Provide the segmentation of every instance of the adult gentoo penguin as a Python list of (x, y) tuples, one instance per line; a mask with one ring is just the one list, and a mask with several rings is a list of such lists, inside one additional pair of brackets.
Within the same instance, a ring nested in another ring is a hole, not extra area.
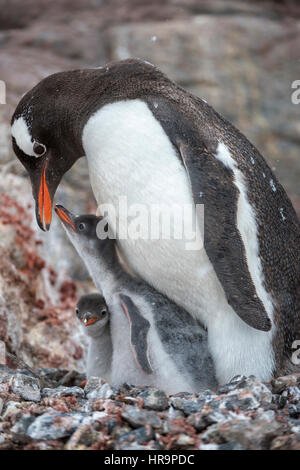
[(51, 205), (55, 191), (64, 173), (83, 155), (87, 157), (91, 182), (97, 203), (113, 203), (118, 217), (118, 198), (125, 195), (129, 206), (133, 203), (179, 205), (204, 204), (204, 249), (187, 250), (185, 240), (120, 239), (118, 243), (124, 257), (134, 272), (200, 320), (208, 330), (209, 346), (213, 356), (219, 381), (225, 382), (237, 374), (254, 374), (263, 380), (269, 380), (274, 374), (287, 372), (293, 368), (290, 360), (292, 341), (298, 338), (300, 273), (299, 267), (300, 227), (296, 214), (285, 192), (260, 154), (243, 135), (202, 100), (192, 95), (171, 81), (155, 67), (140, 60), (126, 60), (98, 69), (78, 70), (54, 74), (43, 80), (22, 98), (12, 118), (13, 147), (17, 156), (28, 171), (32, 182), (38, 224), (46, 231), (51, 223)]

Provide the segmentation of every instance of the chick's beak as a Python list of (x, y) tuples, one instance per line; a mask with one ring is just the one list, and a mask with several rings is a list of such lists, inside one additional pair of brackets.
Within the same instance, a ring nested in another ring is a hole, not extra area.
[(84, 325), (85, 327), (86, 325), (86, 327), (95, 323), (98, 321), (98, 318), (94, 317), (92, 317), (88, 314), (86, 315), (84, 315), (81, 320)]
[(55, 207), (55, 211), (58, 216), (64, 224), (65, 225), (71, 227), (75, 232), (75, 216), (69, 211), (61, 205), (57, 204)]

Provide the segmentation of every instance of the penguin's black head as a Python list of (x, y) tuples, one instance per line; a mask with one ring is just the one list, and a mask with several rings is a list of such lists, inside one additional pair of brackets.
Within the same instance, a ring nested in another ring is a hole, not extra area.
[(23, 97), (19, 103), (11, 120), (12, 146), (17, 157), (29, 173), (32, 185), (32, 190), (36, 205), (36, 217), (39, 227), (45, 231), (49, 229), (52, 217), (52, 205), (55, 192), (63, 176), (72, 166), (78, 158), (84, 155), (81, 142), (76, 140), (76, 123), (79, 113), (72, 115), (69, 107), (72, 95), (64, 89), (68, 86), (67, 73), (63, 72), (48, 77), (43, 80)]
[(82, 134), (84, 126), (90, 116), (107, 103), (117, 99), (139, 98), (139, 88), (143, 82), (155, 82), (159, 79), (165, 83), (166, 79), (160, 71), (150, 64), (138, 59), (128, 59), (100, 68), (74, 70), (56, 73), (45, 78), (40, 82), (22, 98), (17, 107), (12, 118), (12, 143), (16, 155), (28, 172), (31, 180), (36, 206), (36, 219), (41, 229), (48, 230), (50, 226), (52, 215), (52, 206), (55, 192), (64, 174), (72, 167), (76, 160), (85, 154), (82, 143)]
[(61, 205), (57, 204), (55, 207), (55, 212), (59, 217), (71, 241), (81, 256), (83, 253), (88, 254), (96, 258), (97, 256), (106, 257), (111, 257), (115, 244), (115, 239), (108, 225), (107, 220), (103, 217), (92, 215), (84, 215), (76, 216)]
[(81, 297), (77, 304), (76, 309), (76, 314), (80, 322), (86, 327), (88, 327), (96, 323), (97, 323), (97, 327), (104, 327), (109, 320), (109, 312), (104, 298), (99, 294), (93, 293), (95, 294), (89, 294)]

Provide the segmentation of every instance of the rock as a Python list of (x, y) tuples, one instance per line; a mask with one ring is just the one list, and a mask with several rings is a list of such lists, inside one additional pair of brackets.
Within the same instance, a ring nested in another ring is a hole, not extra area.
[(180, 434), (176, 440), (176, 445), (180, 447), (178, 448), (183, 448), (193, 446), (195, 442), (195, 439), (192, 437), (186, 434), (182, 433), (183, 434)]
[(2, 416), (4, 420), (11, 420), (20, 413), (21, 413), (22, 405), (21, 403), (13, 401), (8, 401), (5, 405), (4, 411)]
[(246, 449), (255, 450), (261, 450), (268, 449), (272, 440), (278, 433), (282, 432), (280, 423), (279, 423), (272, 419), (260, 417), (260, 418), (252, 420), (250, 418), (238, 419), (233, 419), (224, 423), (220, 423), (213, 426), (203, 437), (208, 438), (219, 443), (228, 442), (233, 443), (231, 442), (237, 443)]
[(177, 409), (176, 409), (172, 406), (171, 405), (165, 413), (166, 418), (171, 420), (175, 419), (182, 418), (184, 417), (184, 413), (181, 411)]
[(195, 395), (189, 394), (181, 394), (182, 396), (177, 395), (171, 398), (170, 402), (175, 409), (183, 411), (186, 416), (191, 415), (189, 414), (200, 412), (203, 408), (205, 404), (210, 402), (217, 396), (210, 392), (203, 392), (195, 399)]
[(162, 448), (160, 444), (158, 442), (154, 441), (150, 441), (149, 443), (143, 443), (143, 445), (139, 445), (136, 443), (120, 443), (117, 447), (118, 450), (126, 450), (130, 451), (135, 450), (133, 451), (142, 450), (161, 450)]
[(38, 379), (22, 374), (17, 374), (13, 377), (11, 385), (13, 392), (17, 394), (23, 399), (27, 401), (31, 401), (38, 402), (41, 400), (40, 384)]
[(224, 413), (212, 410), (210, 407), (204, 407), (202, 413), (194, 413), (189, 416), (187, 420), (187, 423), (194, 427), (199, 432), (203, 431), (213, 424), (227, 421), (233, 419), (236, 415), (231, 413), (225, 414)]
[(4, 341), (0, 341), (0, 366), (5, 364), (6, 362), (6, 347)]
[(219, 450), (239, 450), (237, 451), (245, 450), (239, 443), (231, 442), (229, 443), (220, 444), (218, 447), (217, 445), (218, 449)]
[(139, 393), (138, 396), (139, 398), (143, 399), (143, 406), (146, 408), (158, 411), (162, 411), (168, 408), (169, 406), (168, 399), (166, 395), (163, 391), (159, 390), (146, 390), (146, 391)]
[[(20, 377), (23, 385), (32, 379), (27, 371), (13, 370), (6, 366), (1, 366), (0, 375), (3, 381), (0, 385), (0, 413), (2, 408), (0, 427), (0, 449), (56, 449), (83, 450), (87, 449), (102, 450), (161, 450), (196, 449), (241, 450), (298, 448), (298, 439), (291, 440), (300, 434), (300, 389), (296, 386), (287, 387), (280, 395), (272, 393), (270, 384), (263, 384), (254, 377), (237, 377), (229, 383), (220, 388), (220, 393), (205, 392), (197, 394), (181, 393), (168, 397), (162, 391), (143, 387), (123, 385), (117, 390), (113, 390), (103, 379), (93, 377), (88, 380), (84, 391), (76, 386), (61, 386), (51, 389), (43, 388), (42, 393), (43, 399), (39, 402), (25, 400), (19, 394), (8, 392), (14, 383), (20, 386)], [(44, 369), (44, 377), (60, 380), (65, 375), (66, 371)], [(285, 400), (283, 405), (279, 402), (278, 397)], [(70, 375), (77, 381), (77, 374)]]
[(135, 428), (137, 427), (144, 426), (147, 424), (156, 429), (161, 428), (161, 421), (155, 412), (151, 411), (141, 410), (129, 405), (127, 405), (125, 409), (120, 416), (124, 419)]
[(11, 429), (10, 432), (17, 434), (26, 434), (28, 427), (34, 422), (35, 418), (36, 417), (30, 414), (31, 413), (27, 413), (23, 415), (22, 415), (21, 419), (17, 421)]
[(199, 450), (205, 450), (210, 451), (219, 450), (220, 446), (219, 446), (216, 444), (207, 444), (201, 443), (199, 447)]
[(84, 390), (87, 396), (90, 392), (99, 389), (106, 383), (105, 380), (99, 377), (90, 377), (87, 381)]
[(281, 394), (282, 392), (290, 387), (298, 385), (300, 382), (300, 375), (294, 374), (293, 375), (289, 375), (273, 379), (271, 383), (272, 387), (273, 393), (277, 394)]
[(300, 450), (300, 435), (298, 434), (290, 434), (292, 435), (281, 436), (274, 438), (271, 445), (271, 450)]
[(104, 437), (102, 433), (97, 431), (90, 426), (86, 425), (80, 425), (72, 435), (66, 445), (66, 450), (86, 450), (90, 448), (97, 443), (101, 442), (105, 442)]
[[(229, 383), (222, 387), (217, 391), (220, 393), (226, 393), (230, 396), (236, 395), (245, 400), (249, 399), (249, 400), (253, 402), (253, 406), (257, 406), (253, 400), (255, 399), (261, 404), (269, 405), (272, 401), (272, 392), (266, 385), (259, 381), (256, 377), (252, 376), (248, 377), (238, 376), (232, 379)], [(245, 392), (248, 393), (248, 399), (245, 395)]]
[(149, 426), (144, 426), (140, 427), (137, 429), (129, 433), (124, 434), (120, 437), (118, 441), (117, 448), (119, 450), (125, 450), (128, 443), (129, 444), (141, 444), (145, 442), (147, 442), (153, 439), (154, 438), (154, 434), (153, 429)]
[(108, 383), (105, 382), (102, 378), (92, 377), (90, 377), (86, 385), (84, 390), (88, 399), (91, 400), (96, 400), (102, 398), (110, 398), (116, 395), (116, 391), (113, 390)]
[(59, 386), (57, 387), (52, 389), (48, 388), (43, 388), (42, 393), (43, 397), (47, 397), (58, 398), (68, 396), (80, 397), (84, 397), (85, 393), (83, 389), (79, 387), (69, 387)]
[(5, 342), (8, 350), (22, 359), (31, 366), (40, 367), (60, 367), (68, 369), (83, 369), (83, 351), (79, 326), (74, 314), (74, 309), (76, 302), (76, 285), (62, 274), (59, 278), (56, 272), (45, 260), (41, 252), (41, 246), (42, 240), (36, 230), (36, 223), (33, 219), (31, 188), (27, 179), (22, 177), (10, 174), (5, 175), (0, 172), (0, 227), (1, 233), (0, 248), (0, 340)]
[(296, 51), (299, 47), (300, 39), (299, 17), (290, 21), (284, 15), (277, 17), (263, 9), (247, 15), (242, 10), (246, 2), (235, 2), (235, 15), (223, 11), (213, 14), (216, 1), (211, 1), (203, 11), (191, 18), (162, 22), (154, 22), (118, 25), (108, 29), (105, 39), (111, 50), (111, 58), (117, 60), (133, 57), (142, 58), (158, 66), (173, 79), (193, 93), (203, 98), (219, 112), (235, 124), (262, 152), (290, 195), (299, 197), (300, 193), (299, 185), (300, 167), (298, 147), (299, 127), (299, 107), (291, 102), (292, 84), (298, 77)]
[(53, 383), (58, 382), (64, 386), (68, 385), (69, 386), (77, 386), (81, 385), (86, 378), (85, 374), (79, 372), (75, 370), (70, 370), (70, 371), (62, 369), (48, 368), (38, 368), (37, 372), (41, 378), (43, 378), (47, 381), (49, 381)]
[(76, 413), (69, 413), (69, 414), (57, 411), (51, 411), (36, 418), (33, 422), (29, 427), (26, 434), (33, 439), (40, 439), (44, 440), (51, 439), (57, 439), (69, 436), (77, 429), (83, 419), (83, 415)]
[(0, 384), (3, 383), (8, 383), (11, 378), (14, 374), (14, 371), (7, 366), (2, 364), (0, 364)]

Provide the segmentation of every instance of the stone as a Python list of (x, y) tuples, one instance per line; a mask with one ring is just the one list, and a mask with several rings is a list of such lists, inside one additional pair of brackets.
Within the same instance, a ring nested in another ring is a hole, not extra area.
[(165, 415), (166, 419), (170, 419), (171, 420), (175, 419), (182, 418), (184, 417), (184, 413), (178, 409), (176, 409), (172, 406), (169, 406), (171, 407), (166, 410), (168, 411), (165, 411)]
[(122, 418), (124, 419), (131, 425), (135, 428), (146, 425), (147, 424), (156, 429), (161, 428), (161, 420), (155, 412), (151, 411), (141, 410), (133, 406), (127, 405), (124, 410), (121, 414)]
[[(256, 406), (254, 399), (258, 401), (261, 404), (269, 405), (272, 401), (272, 393), (269, 387), (268, 387), (253, 376), (246, 377), (242, 376), (237, 376), (232, 379), (229, 383), (219, 389), (218, 392), (221, 394), (226, 393), (230, 396), (236, 395), (245, 400), (249, 399), (253, 401), (253, 406)], [(248, 393), (248, 396), (244, 395)]]
[(294, 374), (290, 375), (280, 377), (273, 379), (271, 383), (272, 387), (273, 393), (277, 394), (281, 394), (282, 392), (290, 387), (298, 385), (300, 381), (300, 375)]
[(4, 411), (2, 417), (5, 420), (11, 420), (20, 413), (21, 413), (22, 405), (20, 402), (10, 401), (9, 401), (5, 404)]
[(1, 341), (0, 339), (0, 365), (5, 365), (6, 363), (6, 347), (4, 341)]
[(85, 386), (84, 390), (88, 399), (91, 400), (95, 400), (99, 399), (104, 398), (108, 399), (116, 395), (116, 390), (113, 390), (113, 388), (101, 378), (93, 377), (91, 377), (87, 382), (86, 386)]
[(92, 445), (103, 440), (102, 434), (94, 429), (88, 425), (80, 425), (72, 435), (68, 441), (66, 445), (66, 450), (83, 450), (90, 449)]
[(179, 446), (179, 448), (189, 447), (194, 445), (195, 441), (196, 440), (192, 437), (186, 434), (182, 433), (177, 437), (176, 442), (177, 446)]
[(218, 450), (220, 446), (216, 444), (208, 443), (210, 444), (201, 443), (199, 446), (199, 450), (203, 450), (210, 451)]
[(158, 411), (162, 411), (168, 408), (169, 406), (168, 399), (166, 395), (163, 391), (159, 390), (147, 390), (138, 394), (138, 397), (142, 399), (143, 401), (143, 406), (146, 408)]
[(3, 383), (8, 383), (13, 375), (14, 375), (14, 371), (7, 366), (2, 364), (0, 364), (0, 384)]
[(51, 439), (57, 439), (69, 436), (77, 429), (83, 419), (83, 415), (76, 413), (67, 413), (56, 411), (52, 411), (47, 412), (36, 418), (27, 430), (26, 434), (33, 439), (42, 439), (46, 440)]
[(300, 450), (300, 435), (298, 434), (289, 434), (291, 435), (281, 436), (277, 437), (272, 441), (270, 449), (273, 450)]
[(180, 410), (186, 415), (189, 416), (190, 414), (199, 412), (203, 409), (204, 405), (212, 400), (213, 395), (208, 395), (210, 396), (206, 396), (197, 398), (192, 397), (187, 399), (188, 398), (183, 398), (176, 396), (177, 397), (172, 397), (171, 396), (170, 401), (172, 405), (175, 409)]
[(242, 446), (243, 448), (251, 450), (264, 450), (269, 449), (272, 440), (278, 433), (282, 432), (280, 423), (274, 420), (264, 419), (257, 419), (253, 420), (249, 419), (235, 419), (214, 425), (205, 435), (205, 437), (218, 443), (222, 443), (227, 442), (232, 443), (236, 443)]
[(91, 391), (98, 389), (99, 389), (106, 383), (105, 380), (99, 377), (89, 377), (84, 388), (84, 390), (87, 396)]
[[(153, 439), (154, 437), (154, 433), (151, 427), (149, 426), (142, 426), (131, 432), (124, 434), (120, 437), (118, 441), (118, 445), (121, 444), (128, 443), (143, 444), (141, 443), (147, 442)], [(125, 450), (124, 445), (121, 449)]]
[(48, 388), (43, 388), (42, 393), (43, 397), (48, 397), (57, 398), (64, 397), (68, 396), (81, 397), (81, 398), (85, 396), (85, 393), (83, 389), (75, 386), (73, 387), (58, 386), (58, 387), (52, 389)]
[(31, 413), (27, 413), (22, 415), (21, 419), (17, 421), (11, 429), (10, 432), (17, 434), (25, 434), (29, 426), (34, 422), (35, 418), (36, 417), (30, 414)]
[(19, 395), (23, 400), (30, 401), (39, 402), (41, 399), (40, 383), (38, 379), (31, 377), (27, 375), (17, 373), (12, 379), (11, 387), (13, 392)]

